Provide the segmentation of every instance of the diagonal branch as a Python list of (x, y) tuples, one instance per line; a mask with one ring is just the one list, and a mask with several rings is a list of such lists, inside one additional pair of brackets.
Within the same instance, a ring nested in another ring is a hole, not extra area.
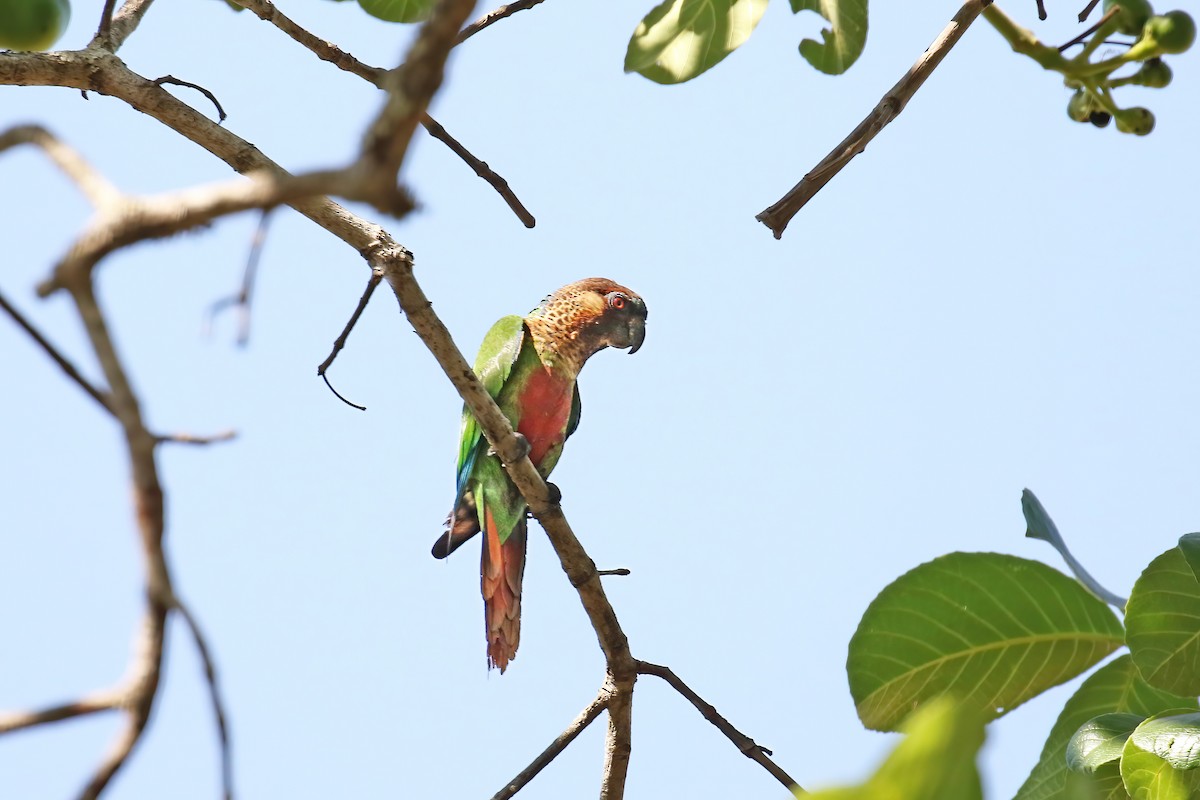
[(192, 613), (186, 605), (177, 600), (174, 608), (181, 616), (190, 632), (202, 663), (213, 709), (218, 737), (224, 800), (233, 800), (233, 780), (230, 739), (226, 713), (218, 684), (215, 665), (208, 643)]
[(769, 758), (770, 751), (758, 745), (731, 725), (713, 706), (705, 701), (689, 687), (668, 667), (639, 660), (637, 664), (638, 674), (651, 675), (661, 678), (696, 707), (705, 718), (734, 743), (738, 750), (761, 765), (784, 786), (792, 792), (803, 791), (789, 775)]
[(51, 343), (0, 293), (0, 307), (11, 316), (18, 326), (22, 328), (47, 354), (63, 371), (66, 375), (78, 385), (103, 408), (110, 413), (114, 413), (108, 396), (89, 382), (68, 359), (59, 352), (55, 346)]
[(100, 712), (118, 709), (121, 699), (120, 692), (110, 690), (69, 702), (35, 711), (7, 712), (0, 713), (0, 734), (12, 732), (41, 725), (89, 715)]
[(383, 86), (388, 96), (383, 108), (368, 128), (363, 140), (362, 151), (357, 165), (366, 195), (374, 198), (374, 206), (387, 213), (402, 215), (411, 209), (411, 202), (396, 183), (413, 134), (434, 95), (442, 84), (446, 60), (457, 39), (457, 34), (474, 8), (476, 0), (438, 0), (429, 18), (422, 26), (403, 63), (395, 70), (388, 73)]
[(902, 78), (894, 85), (865, 119), (840, 143), (777, 202), (758, 214), (755, 218), (772, 230), (776, 239), (780, 238), (791, 220), (799, 210), (856, 156), (864, 151), (868, 143), (888, 124), (900, 114), (906, 105), (983, 10), (993, 0), (967, 0), (944, 30)]
[(589, 725), (608, 707), (611, 695), (609, 688), (606, 684), (591, 703), (576, 717), (558, 737), (523, 770), (494, 795), (492, 800), (508, 800), (526, 785), (564, 750)]
[(487, 14), (464, 28), (458, 36), (457, 43), (460, 44), (485, 28), (520, 11), (530, 9), (545, 1), (543, 0), (519, 0), (502, 6)]

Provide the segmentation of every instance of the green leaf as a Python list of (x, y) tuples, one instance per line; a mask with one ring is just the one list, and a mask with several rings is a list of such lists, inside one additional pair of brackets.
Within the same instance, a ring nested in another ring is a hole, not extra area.
[[(1139, 800), (1189, 800), (1200, 794), (1200, 770), (1193, 769), (1181, 770), (1174, 768), (1171, 763), (1141, 746), (1139, 732), (1135, 731), (1126, 742), (1121, 759), (1121, 772), (1127, 793)], [(1152, 727), (1158, 719), (1153, 717), (1138, 727)]]
[(1078, 772), (1093, 772), (1103, 765), (1119, 760), (1126, 740), (1134, 730), (1146, 717), (1132, 713), (1113, 712), (1103, 714), (1088, 721), (1073, 735), (1067, 747), (1066, 762), (1068, 769)]
[(1200, 582), (1200, 533), (1189, 533), (1181, 537), (1178, 544), (1179, 549), (1183, 555), (1186, 563), (1191, 570), (1195, 578)]
[(984, 740), (982, 719), (950, 698), (943, 698), (930, 703), (913, 714), (902, 728), (907, 735), (866, 782), (857, 787), (827, 790), (804, 795), (805, 800), (977, 800), (983, 796), (975, 758)]
[(1133, 735), (1136, 745), (1143, 750), (1153, 753), (1170, 764), (1174, 768), (1180, 770), (1193, 770), (1200, 766), (1200, 713), (1190, 712), (1182, 713), (1160, 714), (1138, 726)]
[(867, 0), (790, 0), (793, 13), (809, 10), (818, 12), (831, 26), (821, 30), (824, 44), (811, 39), (804, 39), (799, 46), (800, 54), (815, 68), (827, 74), (842, 74), (861, 56), (866, 41), (868, 12)]
[(1066, 800), (1078, 797), (1092, 797), (1089, 793), (1073, 794), (1071, 784), (1083, 784), (1095, 788), (1098, 784), (1116, 792), (1110, 795), (1101, 790), (1097, 797), (1125, 798), (1125, 794), (1118, 769), (1106, 767), (1097, 771), (1090, 780), (1083, 781), (1084, 776), (1067, 771), (1066, 752), (1071, 736), (1091, 718), (1110, 712), (1126, 712), (1146, 717), (1168, 709), (1186, 706), (1196, 707), (1196, 699), (1180, 697), (1152, 687), (1143, 680), (1128, 654), (1123, 654), (1089, 676), (1067, 702), (1051, 730), (1038, 761), (1016, 795), (1015, 800)]
[(851, 691), (863, 724), (875, 730), (892, 730), (915, 707), (947, 691), (991, 720), (1034, 696), (1081, 673), (1122, 644), (1122, 628), (1111, 610), (1070, 578), (1041, 563), (995, 553), (953, 553), (917, 567), (885, 588), (868, 607), (850, 644), (847, 668)]
[(1044, 541), (1052, 545), (1062, 556), (1078, 580), (1090, 591), (1100, 599), (1118, 608), (1123, 609), (1127, 600), (1107, 590), (1095, 580), (1073, 556), (1050, 516), (1034, 493), (1024, 488), (1021, 499), (1022, 509), (1027, 525), (1026, 537)]
[(1066, 788), (1060, 796), (1066, 800), (1130, 800), (1120, 773), (1120, 764), (1119, 760), (1101, 766), (1093, 773), (1066, 772)]
[(422, 21), (428, 18), (436, 0), (357, 0), (362, 9), (372, 16), (385, 21), (404, 23), (409, 23)]
[(1200, 694), (1200, 586), (1180, 549), (1176, 546), (1153, 560), (1135, 583), (1126, 611), (1127, 640), (1134, 662), (1147, 682), (1162, 689), (1184, 695)]
[(690, 80), (714, 66), (747, 40), (757, 25), (767, 7), (767, 0), (666, 0), (648, 13), (639, 24), (629, 42), (624, 65), (625, 72), (636, 72), (659, 84), (674, 84)]

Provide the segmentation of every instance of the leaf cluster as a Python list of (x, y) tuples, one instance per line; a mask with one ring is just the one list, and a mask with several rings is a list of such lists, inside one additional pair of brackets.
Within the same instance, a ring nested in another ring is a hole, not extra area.
[[(1053, 798), (1186, 798), (1200, 796), (1200, 719), (1196, 698), (1200, 691), (1200, 534), (1189, 534), (1146, 566), (1124, 607), (1123, 621), (1088, 586), (1096, 587), (1091, 578), (1076, 580), (1042, 563), (999, 553), (952, 553), (916, 567), (885, 588), (868, 607), (850, 644), (847, 669), (851, 692), (864, 725), (875, 730), (923, 730), (984, 723), (1005, 714), (1048, 689), (1081, 674), (1122, 648), (1125, 652), (1091, 674), (1065, 704), (1016, 800), (1049, 800)], [(1024, 505), (1030, 536), (1053, 542), (1077, 567), (1040, 503), (1027, 491)], [(932, 792), (869, 793), (869, 782), (847, 794), (828, 794), (832, 798), (976, 796), (976, 788), (950, 796)], [(943, 775), (962, 766), (963, 752), (951, 763), (930, 749), (918, 770)], [(959, 716), (951, 719), (946, 711), (920, 711), (950, 704)], [(983, 738), (958, 736), (957, 747), (967, 740), (976, 749)], [(1105, 592), (1106, 598), (1120, 607), (1121, 599)]]

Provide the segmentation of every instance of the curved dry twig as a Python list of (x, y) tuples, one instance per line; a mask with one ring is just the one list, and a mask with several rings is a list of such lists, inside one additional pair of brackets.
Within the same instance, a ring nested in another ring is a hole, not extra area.
[(757, 215), (756, 219), (772, 230), (776, 239), (780, 238), (789, 223), (799, 210), (856, 156), (865, 151), (867, 144), (904, 109), (907, 103), (937, 67), (975, 19), (993, 0), (967, 0), (944, 30), (902, 78), (884, 96), (872, 111), (855, 129), (778, 201)]

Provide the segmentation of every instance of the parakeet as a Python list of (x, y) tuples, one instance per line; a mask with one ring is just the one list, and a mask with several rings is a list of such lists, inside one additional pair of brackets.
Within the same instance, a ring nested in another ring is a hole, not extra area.
[[(526, 317), (507, 316), (496, 322), (484, 339), (474, 365), (475, 372), (517, 432), (528, 440), (530, 459), (543, 477), (548, 476), (560, 458), (564, 442), (579, 425), (581, 406), (576, 378), (589, 357), (605, 347), (628, 348), (631, 355), (642, 346), (648, 309), (640, 296), (606, 278), (589, 278), (567, 285), (550, 295)], [(469, 410), (463, 407), (457, 467), (457, 493), (445, 533), (433, 544), (432, 555), (441, 560), (482, 529), (481, 586), (485, 609), (488, 666), (504, 672), (519, 646), (521, 589), (526, 549), (526, 503), (507, 475)]]

